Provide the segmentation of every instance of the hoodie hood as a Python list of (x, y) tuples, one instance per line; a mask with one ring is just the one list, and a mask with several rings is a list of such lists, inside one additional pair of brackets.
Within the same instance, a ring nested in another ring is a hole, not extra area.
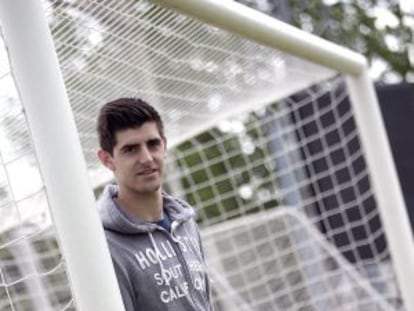
[[(98, 207), (101, 220), (105, 229), (123, 234), (135, 234), (150, 233), (157, 229), (157, 225), (152, 223), (133, 218), (125, 213), (116, 203), (114, 199), (118, 193), (118, 185), (107, 185), (102, 195), (98, 201)], [(170, 217), (172, 222), (180, 223), (194, 217), (194, 211), (186, 202), (171, 196), (163, 192), (162, 195), (163, 201), (163, 205)]]

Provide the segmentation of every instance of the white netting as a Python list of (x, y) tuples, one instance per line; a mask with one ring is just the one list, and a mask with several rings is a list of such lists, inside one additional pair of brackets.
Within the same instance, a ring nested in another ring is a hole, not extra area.
[[(262, 46), (141, 0), (69, 1), (43, 1), (57, 51), (94, 190), (112, 177), (96, 161), (95, 119), (99, 107), (108, 100), (128, 96), (142, 97), (159, 109), (165, 121), (170, 147), (166, 188), (189, 201), (196, 207), (209, 257), (209, 267), (215, 282), (213, 286), (214, 300), (217, 310), (391, 310), (399, 308), (401, 302), (385, 240), (353, 118), (342, 81), (331, 71), (289, 55)], [(59, 251), (47, 208), (47, 199), (34, 155), (25, 118), (8, 65), (6, 53), (1, 48), (0, 55), (0, 264), (0, 311), (75, 310), (65, 273), (64, 261)]]
[(198, 213), (210, 259), (209, 263), (215, 283), (215, 295), (218, 310), (263, 310), (391, 310), (401, 308), (401, 299), (375, 200), (352, 112), (342, 80), (337, 77), (262, 108), (221, 121), (215, 128), (194, 137), (174, 149), (174, 174), (169, 174), (169, 183), (177, 194), (186, 198), (199, 209)]

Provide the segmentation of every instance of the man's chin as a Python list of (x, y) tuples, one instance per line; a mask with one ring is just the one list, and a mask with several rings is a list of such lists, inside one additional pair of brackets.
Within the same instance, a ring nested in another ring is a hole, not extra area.
[(135, 188), (135, 191), (143, 195), (149, 195), (159, 193), (161, 188), (161, 185), (155, 185), (152, 187), (149, 186), (145, 187), (139, 187)]

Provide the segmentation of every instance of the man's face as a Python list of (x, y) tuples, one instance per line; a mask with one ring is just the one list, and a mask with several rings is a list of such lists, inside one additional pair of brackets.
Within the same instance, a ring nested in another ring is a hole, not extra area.
[(146, 122), (141, 127), (123, 130), (116, 133), (116, 144), (114, 147), (112, 156), (106, 152), (101, 150), (99, 156), (104, 165), (113, 171), (116, 180), (120, 188), (120, 191), (127, 191), (142, 195), (157, 192), (161, 187), (164, 168), (164, 161), (166, 150), (166, 141), (164, 137), (161, 137), (155, 122)]

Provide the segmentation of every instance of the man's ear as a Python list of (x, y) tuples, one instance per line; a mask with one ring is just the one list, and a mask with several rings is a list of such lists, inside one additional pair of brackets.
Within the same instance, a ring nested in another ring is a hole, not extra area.
[(98, 150), (98, 157), (102, 164), (110, 170), (113, 171), (115, 171), (115, 164), (114, 166), (112, 155), (108, 152), (102, 149)]

